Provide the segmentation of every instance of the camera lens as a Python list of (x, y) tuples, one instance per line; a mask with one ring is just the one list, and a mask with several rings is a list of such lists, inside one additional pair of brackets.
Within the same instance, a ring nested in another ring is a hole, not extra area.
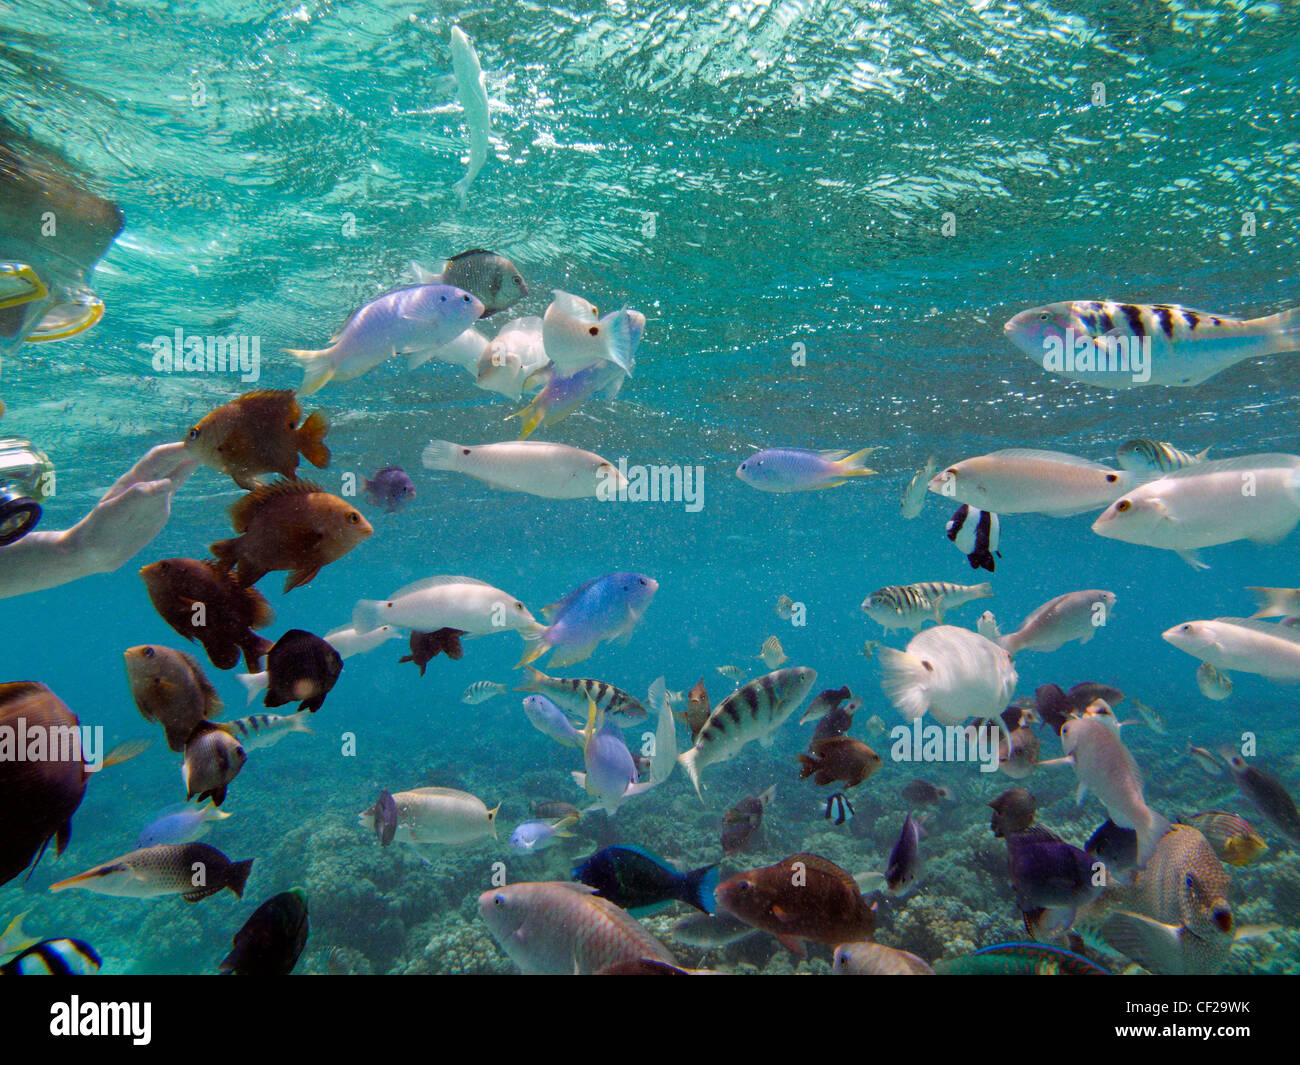
[(0, 547), (14, 543), (28, 533), (38, 522), (42, 513), (42, 507), (32, 499), (0, 491)]

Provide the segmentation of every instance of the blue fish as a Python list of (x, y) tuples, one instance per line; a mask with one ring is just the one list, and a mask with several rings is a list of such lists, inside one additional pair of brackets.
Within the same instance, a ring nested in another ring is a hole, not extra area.
[(596, 893), (636, 916), (653, 912), (674, 901), (682, 901), (710, 915), (716, 914), (715, 892), (719, 877), (717, 864), (713, 864), (684, 873), (645, 849), (633, 846), (612, 846), (603, 849), (573, 868), (571, 877), (595, 889)]
[(877, 448), (871, 447), (853, 453), (843, 450), (821, 451), (791, 448), (773, 448), (759, 451), (741, 463), (736, 472), (738, 478), (753, 487), (764, 491), (780, 493), (830, 488), (844, 484), (851, 478), (873, 475), (877, 472), (865, 466), (864, 459)]
[(416, 491), (413, 481), (400, 466), (388, 466), (378, 470), (373, 478), (363, 479), (363, 490), (374, 505), (381, 506), (389, 513), (395, 513), (401, 509), (415, 497)]
[(212, 823), (228, 818), (233, 815), (219, 810), (210, 803), (198, 808), (170, 807), (163, 811), (148, 825), (142, 830), (136, 842), (136, 850), (159, 845), (175, 845), (195, 841), (206, 835)]
[(535, 634), (525, 634), (525, 639), (533, 643), (515, 668), (521, 667), (553, 651), (549, 666), (553, 668), (568, 666), (587, 659), (600, 642), (618, 639), (629, 640), (658, 589), (658, 582), (642, 573), (620, 572), (589, 580), (559, 601), (543, 608), (543, 616), (552, 623)]

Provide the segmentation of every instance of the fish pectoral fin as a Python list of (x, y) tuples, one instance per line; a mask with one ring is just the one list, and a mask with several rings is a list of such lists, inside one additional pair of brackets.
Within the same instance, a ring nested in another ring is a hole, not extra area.
[(1185, 928), (1162, 923), (1135, 913), (1120, 911), (1109, 918), (1101, 928), (1102, 936), (1109, 945), (1149, 971), (1161, 975), (1175, 975), (1185, 973), (1184, 946)]
[(805, 951), (800, 940), (794, 937), (783, 934), (775, 934), (777, 939), (787, 950), (796, 955), (802, 957), (805, 955)]
[(1197, 570), (1207, 570), (1211, 567), (1201, 559), (1197, 550), (1181, 550), (1176, 553), (1193, 568)]

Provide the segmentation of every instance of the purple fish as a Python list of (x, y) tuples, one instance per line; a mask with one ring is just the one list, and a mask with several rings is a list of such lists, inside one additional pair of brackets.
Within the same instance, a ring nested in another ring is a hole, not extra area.
[(543, 614), (551, 624), (535, 636), (526, 634), (524, 638), (535, 642), (515, 668), (528, 664), (553, 650), (550, 667), (562, 667), (586, 660), (600, 642), (620, 638), (629, 639), (658, 589), (658, 582), (643, 574), (622, 572), (593, 579), (580, 586), (561, 600), (543, 609)]
[(787, 448), (775, 448), (759, 451), (740, 464), (736, 472), (739, 479), (757, 489), (779, 493), (836, 487), (851, 478), (871, 475), (877, 472), (866, 467), (863, 460), (877, 448), (871, 447), (852, 453), (842, 450), (827, 451)]
[(414, 483), (402, 468), (397, 466), (388, 466), (377, 471), (372, 479), (363, 479), (363, 490), (372, 503), (383, 507), (387, 513), (394, 513), (402, 509), (416, 494)]

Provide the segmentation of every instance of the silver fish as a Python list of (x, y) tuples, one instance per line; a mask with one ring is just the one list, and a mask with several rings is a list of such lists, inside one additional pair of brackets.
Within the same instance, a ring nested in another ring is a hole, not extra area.
[(475, 682), (467, 687), (461, 698), (462, 702), (471, 705), (476, 705), (503, 693), (508, 690), (505, 685), (484, 680)]
[(1138, 438), (1127, 441), (1117, 449), (1117, 464), (1124, 470), (1137, 473), (1167, 473), (1201, 461), (1211, 448), (1207, 448), (1195, 455), (1179, 450), (1170, 443)]
[(648, 715), (645, 707), (630, 694), (605, 682), (590, 678), (553, 678), (529, 666), (527, 682), (514, 690), (543, 693), (563, 709), (585, 721), (588, 714), (588, 701), (593, 702), (604, 715), (622, 726), (644, 719)]

